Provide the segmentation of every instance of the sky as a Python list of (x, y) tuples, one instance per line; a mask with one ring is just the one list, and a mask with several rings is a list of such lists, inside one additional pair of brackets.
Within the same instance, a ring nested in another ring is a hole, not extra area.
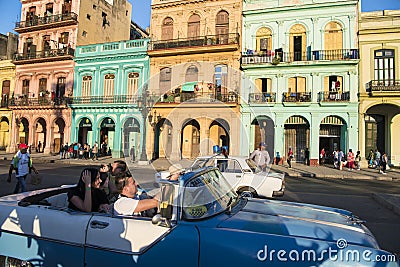
[[(21, 4), (19, 0), (0, 0), (0, 9), (1, 13), (0, 18), (0, 33), (6, 34), (8, 32), (14, 32), (15, 22), (20, 20), (20, 14)], [(132, 5), (132, 20), (145, 29), (150, 26), (150, 16), (151, 8), (150, 10), (151, 0), (128, 0)], [(361, 5), (362, 11), (370, 11), (396, 9), (400, 9), (400, 0), (361, 0)]]

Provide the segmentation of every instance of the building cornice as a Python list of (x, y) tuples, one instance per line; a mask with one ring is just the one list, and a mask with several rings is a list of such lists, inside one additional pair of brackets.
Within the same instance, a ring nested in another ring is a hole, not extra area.
[(143, 53), (139, 54), (131, 55), (111, 56), (99, 57), (83, 58), (75, 59), (75, 62), (78, 63), (98, 62), (111, 61), (116, 61), (130, 59), (143, 59), (145, 62), (147, 59), (147, 53)]

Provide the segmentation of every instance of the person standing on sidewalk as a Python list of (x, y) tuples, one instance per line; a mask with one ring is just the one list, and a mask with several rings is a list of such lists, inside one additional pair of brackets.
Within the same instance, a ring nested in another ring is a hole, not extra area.
[(323, 147), (320, 152), (320, 165), (323, 165), (325, 161), (325, 150)]
[(360, 171), (360, 166), (361, 158), (360, 151), (357, 151), (355, 158), (354, 164), (358, 171), (359, 169)]
[(342, 149), (339, 149), (338, 156), (338, 164), (339, 170), (342, 170), (343, 164), (344, 153), (343, 153)]
[(310, 152), (308, 148), (306, 148), (305, 151), (305, 164), (308, 166), (310, 166)]
[(31, 171), (32, 170), (37, 174), (39, 173), (38, 172), (35, 168), (32, 163), (32, 160), (29, 153), (27, 153), (28, 146), (25, 144), (20, 144), (19, 149), (19, 150), (15, 155), (12, 160), (13, 167), (16, 172), (17, 183), (13, 193), (15, 194), (19, 192), (20, 186), (21, 188), (21, 192), (25, 192), (27, 191), (26, 187), (26, 183), (25, 181), (27, 176)]
[(291, 162), (294, 156), (293, 157), (293, 152), (291, 147), (289, 147), (289, 150), (287, 154), (287, 162), (289, 166), (289, 168), (292, 168)]
[(92, 148), (92, 154), (93, 154), (92, 156), (92, 160), (96, 160), (94, 159), (98, 160), (98, 146), (97, 142), (95, 142)]
[(348, 169), (349, 170), (353, 170), (354, 168), (354, 152), (353, 154), (352, 149), (349, 149), (349, 151), (347, 155)]

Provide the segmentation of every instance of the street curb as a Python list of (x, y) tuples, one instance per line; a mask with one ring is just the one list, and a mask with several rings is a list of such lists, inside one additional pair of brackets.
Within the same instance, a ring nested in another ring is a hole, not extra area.
[(308, 178), (329, 179), (343, 179), (362, 180), (366, 180), (387, 181), (394, 181), (398, 180), (391, 177), (379, 177), (359, 176), (351, 176), (351, 177), (344, 175), (320, 175), (313, 173), (301, 173), (293, 172), (289, 173), (284, 171), (285, 177), (298, 178)]
[[(391, 201), (390, 198), (388, 198), (381, 194), (373, 193), (372, 194), (372, 198), (380, 204), (392, 211), (398, 215), (400, 215), (400, 206), (397, 204)], [(387, 195), (389, 194), (384, 194)]]

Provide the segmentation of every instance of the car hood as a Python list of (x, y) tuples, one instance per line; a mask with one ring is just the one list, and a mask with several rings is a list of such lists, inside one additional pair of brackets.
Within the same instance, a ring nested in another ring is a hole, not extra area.
[(368, 247), (379, 248), (377, 242), (371, 233), (358, 218), (348, 211), (344, 210), (321, 206), (291, 202), (255, 199), (249, 199), (245, 205), (240, 210), (236, 212), (232, 209), (232, 216), (218, 224), (218, 228), (227, 228), (269, 234), (295, 237), (299, 237), (335, 242), (341, 239), (345, 239), (350, 244), (355, 244)]

